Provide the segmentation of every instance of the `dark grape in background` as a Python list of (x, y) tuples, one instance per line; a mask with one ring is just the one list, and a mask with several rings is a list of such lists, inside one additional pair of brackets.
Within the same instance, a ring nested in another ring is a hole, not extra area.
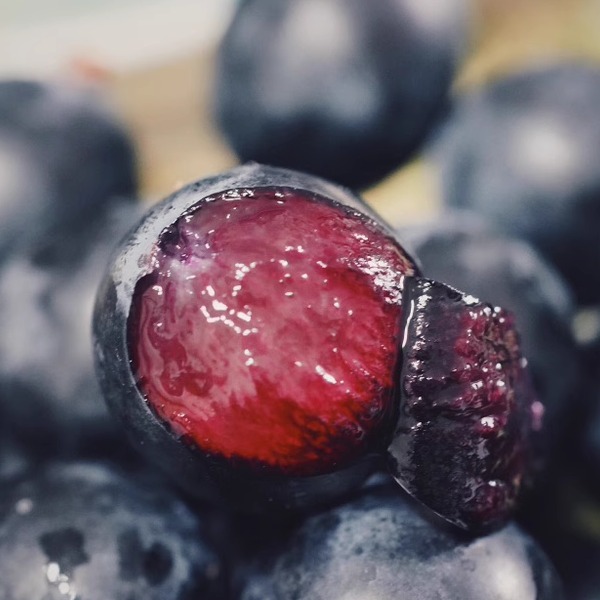
[(554, 569), (537, 544), (513, 524), (498, 532), (476, 539), (466, 537), (427, 522), (406, 499), (400, 498), (393, 489), (383, 487), (374, 489), (344, 505), (309, 518), (278, 547), (271, 549), (240, 571), (238, 584), (241, 600), (277, 600), (388, 599), (406, 597), (433, 600), (557, 600), (563, 598), (562, 587)]
[(545, 65), (524, 70), (496, 80), (478, 90), (458, 97), (439, 149), (444, 200), (449, 206), (476, 210), (507, 235), (525, 239), (537, 248), (561, 273), (572, 286), (578, 301), (585, 304), (600, 303), (600, 174), (597, 157), (600, 152), (600, 68), (591, 64), (566, 62), (549, 66)]
[(84, 449), (91, 454), (111, 453), (119, 443), (116, 428), (109, 418), (94, 373), (91, 343), (91, 314), (96, 290), (113, 247), (138, 217), (136, 160), (133, 144), (123, 125), (101, 100), (97, 89), (81, 85), (14, 80), (0, 83), (0, 141), (4, 178), (0, 184), (0, 330), (0, 420), (12, 440), (11, 444), (40, 459), (54, 455), (71, 456)]
[(580, 352), (572, 335), (571, 326), (575, 311), (571, 290), (556, 270), (551, 266), (525, 241), (513, 239), (501, 233), (494, 232), (493, 227), (476, 214), (465, 211), (447, 212), (437, 219), (424, 224), (401, 228), (398, 235), (419, 259), (423, 270), (433, 278), (444, 281), (460, 290), (468, 290), (472, 295), (513, 312), (531, 370), (536, 390), (545, 405), (545, 449), (559, 452), (569, 422), (573, 423), (583, 410), (583, 401), (580, 382), (582, 373)]
[(0, 163), (2, 167), (0, 190), (0, 251), (4, 255), (16, 246), (27, 245), (41, 247), (44, 242), (55, 247), (65, 243), (93, 221), (98, 211), (102, 211), (109, 200), (118, 197), (134, 197), (137, 192), (137, 176), (133, 144), (115, 115), (99, 99), (93, 88), (66, 84), (43, 84), (36, 81), (10, 80), (0, 82)]
[(372, 4), (361, 0), (242, 0), (222, 43), (218, 55), (214, 107), (216, 121), (241, 161), (253, 160), (263, 163), (306, 171), (354, 188), (363, 188), (378, 181), (413, 157), (437, 122), (448, 101), (449, 89), (468, 36), (469, 15), (464, 0), (380, 0)]
[(119, 472), (94, 463), (52, 464), (36, 475), (0, 489), (0, 597), (12, 600), (28, 600), (47, 598), (80, 598), (88, 600), (224, 600), (226, 590), (224, 564), (206, 535), (206, 521), (192, 513), (171, 493), (160, 486), (135, 484)]
[[(49, 88), (31, 82), (5, 82), (11, 117), (0, 100), (0, 478), (13, 480), (51, 455), (114, 454), (129, 463), (127, 452), (113, 452), (122, 439), (107, 419), (91, 374), (86, 321), (102, 261), (137, 217), (135, 205), (112, 197), (135, 196), (136, 182), (130, 144), (89, 94), (86, 109), (63, 84)], [(597, 62), (522, 70), (523, 63), (567, 52), (600, 57), (595, 3), (587, 0), (477, 0), (474, 45), (454, 91), (457, 99), (438, 151), (442, 169), (416, 162), (381, 186), (370, 197), (384, 214), (405, 225), (407, 216), (437, 213), (434, 176), (452, 205), (468, 205), (487, 215), (501, 234), (533, 243), (572, 287), (571, 295), (580, 303), (598, 303), (598, 155)], [(571, 310), (568, 293), (547, 266), (519, 243), (477, 229), (458, 234), (459, 239), (475, 238), (473, 251), (445, 241), (434, 252), (444, 273), (465, 274), (464, 289), (515, 310), (548, 413), (558, 464), (525, 521), (565, 582), (569, 600), (594, 600), (600, 596), (596, 565), (600, 554), (599, 363), (593, 341), (582, 362), (567, 331)], [(402, 586), (401, 594), (485, 600), (485, 594), (512, 594), (505, 597), (560, 598), (554, 571), (536, 545), (514, 525), (475, 541), (458, 538), (401, 501), (391, 505), (383, 491), (339, 507), (283, 531), (289, 536), (277, 552), (248, 564), (233, 560), (243, 600), (345, 593), (345, 600), (364, 592), (365, 584), (379, 591)], [(93, 581), (95, 594), (107, 584), (109, 597), (121, 600), (123, 572), (131, 575), (124, 598), (178, 598), (177, 577), (191, 571), (173, 567), (197, 557), (202, 538), (175, 540), (195, 518), (175, 500), (177, 517), (157, 516), (142, 500), (136, 483), (97, 467), (53, 468), (14, 487), (14, 482), (0, 488), (0, 585), (44, 586), (42, 595), (70, 593)], [(416, 156), (430, 126), (445, 115), (443, 108), (464, 38), (464, 13), (460, 10), (435, 35), (420, 36), (418, 48), (428, 48), (419, 60), (427, 61), (441, 50), (444, 57), (428, 90), (443, 89), (444, 100), (431, 93), (412, 124), (393, 123), (394, 76), (381, 80), (389, 61), (378, 62), (386, 47), (415, 42), (407, 29), (406, 37), (371, 41), (359, 34), (339, 64), (346, 68), (339, 77), (327, 71), (336, 61), (310, 47), (317, 57), (296, 76), (289, 68), (281, 70), (287, 84), (281, 88), (269, 79), (279, 67), (251, 68), (246, 73), (267, 83), (253, 93), (253, 83), (243, 83), (238, 94), (260, 108), (261, 90), (276, 89), (271, 101), (302, 119), (302, 134), (296, 144), (278, 142), (277, 155), (294, 161), (306, 156), (306, 147), (317, 161), (314, 168), (353, 186), (367, 186)], [(209, 115), (212, 55), (185, 58), (110, 81), (141, 153), (143, 190), (155, 198), (167, 195), (176, 185), (232, 165)], [(280, 128), (280, 118), (273, 125), (235, 116), (245, 144)], [(144, 534), (123, 536), (130, 560), (118, 563), (113, 531), (142, 519)], [(259, 55), (303, 64), (291, 53), (303, 35), (288, 46), (270, 28), (260, 48), (282, 47), (281, 54)], [(372, 4), (347, 3), (363, 16), (358, 31), (382, 18)], [(344, 100), (314, 109), (324, 97), (368, 98), (346, 112)], [(95, 510), (102, 510), (101, 527), (94, 525), (82, 548), (79, 516), (87, 511), (85, 525), (99, 522)], [(117, 520), (98, 493), (101, 481), (110, 482)], [(105, 542), (115, 561), (96, 570), (95, 552)], [(245, 554), (257, 554), (269, 540), (265, 526)], [(422, 97), (417, 77), (402, 101)], [(223, 532), (219, 544), (240, 555)], [(61, 510), (50, 509), (58, 484)], [(273, 19), (287, 2), (269, 4)], [(358, 159), (342, 161), (338, 152), (354, 152)], [(420, 244), (425, 267), (429, 260), (428, 243)], [(83, 469), (68, 481), (59, 473)], [(404, 54), (391, 68), (406, 66)], [(573, 419), (583, 405), (590, 412)]]

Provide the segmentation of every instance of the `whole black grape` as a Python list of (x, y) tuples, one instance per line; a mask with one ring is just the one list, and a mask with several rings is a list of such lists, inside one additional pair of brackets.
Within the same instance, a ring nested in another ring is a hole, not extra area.
[(23, 80), (5, 80), (0, 82), (0, 249), (3, 255), (22, 245), (72, 234), (110, 199), (116, 196), (135, 197), (137, 185), (136, 161), (132, 142), (122, 124), (91, 89), (64, 83), (51, 83)]
[(126, 131), (93, 89), (60, 83), (10, 80), (0, 82), (0, 323), (4, 333), (0, 342), (0, 418), (16, 444), (27, 454), (42, 458), (56, 455), (71, 456), (85, 446), (94, 453), (116, 446), (113, 426), (106, 413), (93, 368), (90, 323), (95, 291), (114, 245), (137, 218), (139, 209), (135, 199), (137, 179), (133, 145)]
[(466, 4), (461, 0), (380, 0), (373, 4), (359, 0), (243, 0), (220, 47), (216, 80), (215, 113), (218, 124), (239, 158), (306, 171), (355, 188), (362, 188), (377, 181), (409, 159), (428, 135), (446, 104), (448, 92), (466, 36)]
[(506, 76), (458, 99), (448, 126), (437, 147), (438, 156), (442, 166), (442, 180), (445, 202), (452, 207), (472, 208), (488, 218), (495, 226), (513, 237), (520, 237), (532, 243), (561, 273), (574, 289), (578, 301), (584, 304), (600, 302), (600, 246), (597, 233), (600, 227), (600, 175), (596, 158), (600, 150), (600, 68), (585, 64), (565, 63), (536, 68)]
[(225, 597), (223, 565), (203, 531), (203, 523), (166, 489), (138, 485), (103, 466), (84, 463), (51, 466), (35, 477), (10, 486), (4, 485), (0, 490), (0, 595), (5, 600), (63, 599), (108, 600), (221, 600)]
[(563, 597), (560, 583), (552, 566), (534, 541), (513, 525), (478, 539), (463, 537), (423, 519), (416, 509), (393, 490), (380, 489), (347, 504), (308, 518), (278, 550), (271, 549), (260, 565), (240, 571), (241, 600), (336, 600), (398, 598), (416, 598), (422, 600), (557, 600)]

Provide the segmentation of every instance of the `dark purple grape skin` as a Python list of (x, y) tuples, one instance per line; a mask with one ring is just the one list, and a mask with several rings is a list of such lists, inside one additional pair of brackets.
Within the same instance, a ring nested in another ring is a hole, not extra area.
[(114, 257), (97, 295), (93, 325), (95, 354), (98, 377), (107, 403), (112, 413), (124, 427), (130, 438), (144, 455), (170, 475), (176, 482), (193, 495), (246, 512), (301, 510), (338, 501), (360, 485), (382, 458), (369, 454), (339, 470), (321, 475), (305, 476), (290, 476), (283, 474), (264, 473), (235, 461), (219, 459), (199, 451), (174, 434), (153, 412), (141, 392), (131, 370), (128, 346), (127, 325), (136, 284), (149, 270), (148, 260), (161, 233), (189, 209), (212, 195), (235, 189), (283, 187), (312, 193), (367, 215), (379, 223), (385, 232), (394, 235), (364, 204), (361, 200), (346, 189), (306, 174), (250, 163), (212, 178), (199, 181), (184, 188), (154, 207), (124, 241)]
[(574, 290), (577, 301), (582, 304), (600, 303), (600, 244), (596, 241), (600, 224), (600, 178), (596, 158), (600, 150), (600, 116), (597, 109), (600, 99), (600, 68), (583, 63), (562, 63), (534, 68), (499, 79), (478, 90), (457, 98), (451, 118), (433, 153), (441, 163), (444, 201), (448, 206), (473, 209), (487, 218), (500, 230), (513, 237), (523, 238), (537, 248), (544, 257), (557, 268)]
[(6, 171), (0, 189), (0, 248), (3, 253), (15, 251), (15, 247), (71, 235), (93, 217), (95, 212), (113, 197), (134, 198), (137, 190), (136, 160), (133, 145), (124, 127), (99, 99), (93, 90), (64, 83), (46, 83), (23, 80), (0, 80), (0, 161)]
[(401, 229), (399, 235), (408, 248), (418, 257), (424, 272), (433, 278), (469, 292), (481, 299), (510, 310), (515, 316), (525, 355), (528, 360), (536, 390), (545, 407), (544, 424), (544, 439), (547, 450), (559, 448), (561, 442), (583, 408), (580, 391), (581, 356), (571, 332), (571, 324), (575, 309), (570, 289), (557, 271), (543, 259), (535, 249), (525, 242), (515, 240), (497, 232), (478, 215), (464, 211), (449, 211), (435, 221)]
[(34, 477), (2, 488), (0, 496), (0, 597), (7, 600), (81, 598), (87, 600), (223, 600), (226, 596), (224, 564), (205, 535), (202, 518), (195, 516), (164, 487), (140, 485), (105, 467), (91, 463), (54, 464)]
[(0, 268), (0, 323), (3, 333), (0, 343), (0, 417), (4, 426), (24, 453), (36, 461), (45, 460), (52, 456), (73, 457), (80, 454), (95, 456), (127, 450), (122, 443), (118, 428), (108, 413), (95, 375), (91, 331), (91, 322), (94, 298), (106, 265), (115, 245), (139, 216), (141, 208), (129, 201), (114, 201), (96, 213), (93, 221), (73, 233), (59, 238), (54, 243), (36, 247), (21, 247), (19, 253), (8, 258)]
[(561, 584), (552, 566), (535, 542), (512, 524), (495, 533), (476, 539), (465, 537), (423, 519), (412, 504), (397, 495), (397, 491), (382, 488), (334, 509), (308, 518), (275, 550), (269, 549), (264, 557), (238, 572), (239, 600), (335, 600), (408, 597), (423, 600), (556, 600), (563, 598)]
[(251, 160), (312, 173), (358, 190), (373, 184), (412, 157), (435, 126), (447, 103), (448, 93), (466, 37), (468, 6), (461, 0), (416, 2), (411, 0), (380, 0), (374, 6), (358, 0), (246, 0), (241, 2), (222, 43), (218, 58), (214, 112), (219, 127), (241, 161)]

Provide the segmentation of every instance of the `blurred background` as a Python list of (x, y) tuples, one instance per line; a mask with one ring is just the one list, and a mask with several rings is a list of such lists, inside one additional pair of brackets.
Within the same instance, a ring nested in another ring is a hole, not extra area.
[[(225, 170), (238, 161), (215, 123), (213, 110), (217, 48), (235, 12), (237, 0), (0, 0), (0, 79), (22, 78), (55, 81), (85, 81), (109, 103), (131, 134), (137, 158), (140, 198), (152, 204), (187, 182)], [(451, 273), (460, 260), (465, 274), (464, 289), (481, 296), (491, 290), (500, 295), (489, 300), (518, 311), (530, 358), (548, 400), (555, 470), (522, 520), (542, 541), (568, 583), (575, 588), (585, 556), (600, 560), (600, 282), (596, 276), (591, 297), (585, 288), (575, 303), (559, 278), (520, 245), (510, 246), (504, 237), (482, 252), (490, 234), (462, 223), (452, 234), (441, 233), (439, 246), (416, 236), (413, 240), (425, 265), (430, 251), (439, 262), (440, 274), (431, 276), (464, 288), (442, 273), (446, 265)], [(522, 68), (571, 58), (600, 63), (600, 0), (470, 0), (471, 19), (452, 89), (453, 98)], [(96, 255), (87, 248), (87, 233), (64, 249), (61, 244), (79, 225), (51, 248), (58, 228), (49, 227), (43, 244), (26, 239), (27, 263), (17, 255), (0, 274), (0, 304), (10, 325), (24, 301), (14, 290), (32, 288), (30, 313), (22, 309), (24, 323), (36, 322), (29, 314), (42, 314), (46, 295), (39, 281), (43, 277), (65, 307), (60, 326), (71, 321), (75, 299), (82, 307), (80, 322), (82, 353), (67, 335), (63, 346), (49, 347), (44, 360), (54, 378), (56, 356), (63, 356), (65, 346), (87, 357), (88, 378), (81, 386), (88, 390), (93, 384), (89, 321), (98, 278), (113, 245), (130, 224), (125, 224), (96, 243), (104, 249)], [(579, 133), (593, 120), (595, 139), (580, 135), (581, 144), (570, 155), (551, 132), (540, 140), (526, 131), (512, 173), (532, 172), (517, 182), (528, 199), (527, 183), (556, 185), (556, 201), (546, 212), (556, 211), (559, 230), (565, 214), (581, 212), (582, 220), (567, 228), (567, 251), (574, 237), (587, 237), (589, 261), (576, 261), (565, 251), (568, 272), (576, 262), (582, 262), (583, 279), (598, 271), (597, 242), (599, 171), (595, 163), (600, 130), (592, 105), (589, 120), (575, 114), (576, 127), (567, 131)], [(407, 162), (364, 191), (364, 197), (394, 228), (406, 227), (442, 213), (441, 170), (425, 144)], [(490, 101), (492, 117), (485, 117), (483, 131), (497, 133), (512, 116), (510, 99), (505, 113), (501, 94)], [(592, 565), (585, 573), (585, 583), (572, 598), (587, 600), (600, 598), (600, 575)], [(502, 180), (505, 155), (511, 155), (509, 144), (485, 163), (474, 150), (469, 159), (476, 169), (498, 164)], [(0, 342), (0, 364), (12, 378), (15, 360), (11, 341), (3, 359)], [(71, 182), (70, 159), (79, 156), (83, 144), (66, 153), (67, 175), (58, 169), (56, 180)], [(33, 422), (19, 405), (10, 419), (0, 415), (0, 429), (13, 422)], [(435, 9), (437, 0), (406, 0), (414, 8)], [(73, 255), (89, 260), (74, 274), (70, 260)], [(26, 356), (23, 381), (39, 367)], [(471, 234), (475, 250), (452, 254), (463, 242), (468, 247)], [(475, 196), (492, 187), (482, 175)], [(514, 211), (514, 225), (523, 221), (522, 202)], [(580, 236), (580, 224), (591, 223), (591, 235)], [(29, 192), (30, 172), (17, 172)], [(64, 373), (83, 371), (68, 359)], [(41, 336), (36, 325), (31, 333), (35, 348)], [(3, 156), (0, 152), (0, 201), (2, 189)], [(581, 190), (568, 179), (581, 176)], [(57, 275), (73, 278), (71, 289)], [(37, 217), (44, 224), (53, 208)], [(138, 193), (114, 189), (116, 196)], [(131, 222), (138, 218), (137, 207), (131, 209)], [(107, 222), (117, 221), (107, 208)], [(107, 144), (106, 155), (114, 155), (113, 147)], [(69, 204), (63, 212), (69, 217), (73, 207)], [(36, 164), (53, 163), (44, 156)], [(98, 391), (93, 401), (102, 405)], [(589, 81), (600, 82), (598, 72)], [(31, 229), (26, 218), (23, 232)], [(454, 249), (447, 251), (455, 235)], [(70, 456), (70, 447), (60, 453)]]
[[(179, 184), (230, 167), (235, 161), (210, 119), (210, 100), (215, 48), (234, 10), (236, 0), (52, 0), (0, 0), (0, 77), (70, 77), (76, 71), (101, 80), (106, 92), (131, 128), (138, 150), (143, 196), (150, 200), (161, 198)], [(567, 56), (600, 59), (600, 0), (472, 0), (473, 20), (470, 40), (455, 85), (459, 88), (469, 87), (522, 65)], [(389, 220), (396, 224), (414, 221), (435, 210), (439, 197), (436, 174), (428, 164), (416, 159), (366, 193), (366, 198)]]

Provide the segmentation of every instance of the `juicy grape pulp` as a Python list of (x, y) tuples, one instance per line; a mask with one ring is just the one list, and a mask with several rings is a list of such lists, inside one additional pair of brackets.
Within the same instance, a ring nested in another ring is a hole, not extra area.
[(368, 218), (309, 193), (282, 189), (256, 189), (222, 193), (183, 215), (162, 234), (153, 254), (151, 272), (138, 281), (129, 318), (129, 347), (134, 375), (152, 410), (178, 435), (184, 437), (204, 452), (289, 474), (314, 475), (347, 465), (371, 449), (380, 449), (392, 426), (394, 382), (398, 362), (403, 275), (415, 275), (415, 267), (399, 246)]

